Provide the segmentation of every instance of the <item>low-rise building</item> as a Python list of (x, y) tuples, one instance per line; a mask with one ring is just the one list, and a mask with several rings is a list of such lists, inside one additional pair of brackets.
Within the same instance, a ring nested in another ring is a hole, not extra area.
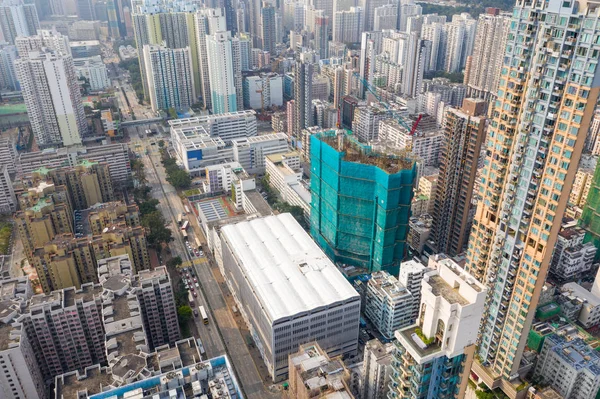
[(346, 399), (354, 399), (349, 385), (350, 373), (340, 357), (332, 358), (328, 356), (327, 352), (322, 349), (317, 342), (312, 342), (300, 346), (299, 351), (289, 355), (289, 386), (290, 396), (297, 399), (325, 398)]
[(272, 154), (285, 153), (289, 151), (288, 140), (287, 134), (281, 133), (274, 133), (258, 136), (233, 139), (232, 141), (233, 159), (241, 164), (244, 169), (249, 173), (254, 174), (264, 174), (265, 170), (265, 157)]
[(114, 118), (113, 111), (109, 109), (101, 111), (101, 120), (104, 132), (107, 136), (112, 137), (119, 135), (119, 120)]
[(579, 227), (575, 226), (562, 229), (558, 235), (554, 250), (549, 272), (554, 278), (560, 282), (575, 281), (588, 274), (594, 267), (594, 260), (597, 250), (592, 242), (584, 243), (585, 230)]
[(315, 341), (331, 356), (356, 354), (357, 349), (360, 313), (360, 297), (329, 259), (291, 215), (286, 213), (275, 216), (270, 216), (223, 226), (220, 235), (224, 275), (241, 314), (248, 326), (252, 337), (266, 365), (271, 378), (276, 381), (287, 378), (288, 373), (288, 356), (296, 351), (299, 345)]
[(534, 371), (534, 379), (545, 385), (549, 385), (559, 393), (563, 398), (576, 399), (586, 399), (596, 397), (600, 389), (600, 355), (581, 338), (570, 339), (564, 335), (553, 334), (546, 337)]
[(411, 217), (409, 221), (409, 230), (407, 240), (409, 246), (411, 250), (418, 254), (422, 254), (430, 235), (433, 221), (432, 217), (428, 214), (423, 214), (418, 217)]
[(303, 170), (301, 169), (300, 156), (298, 152), (293, 151), (288, 153), (267, 155), (265, 160), (266, 168), (266, 174), (269, 178), (269, 183), (279, 194), (283, 201), (295, 206), (299, 206), (303, 209), (305, 218), (309, 221), (311, 196), (310, 192), (306, 187), (306, 183), (302, 180), (303, 174)]
[(72, 60), (75, 67), (75, 71), (79, 79), (84, 78), (89, 82), (90, 91), (99, 91), (107, 89), (111, 84), (106, 66), (102, 60), (101, 56), (98, 55), (87, 58), (79, 58)]
[(207, 166), (222, 164), (233, 160), (233, 152), (231, 147), (227, 147), (224, 141), (219, 137), (211, 137), (203, 126), (197, 125), (192, 127), (178, 128), (171, 127), (171, 139), (175, 153), (180, 164), (193, 176), (198, 176), (205, 172)]
[(390, 339), (394, 336), (394, 332), (399, 329), (409, 326), (415, 322), (413, 315), (415, 312), (414, 308), (418, 309), (413, 296), (396, 278), (385, 271), (372, 272), (371, 278), (368, 282), (365, 298), (365, 315), (384, 337)]
[(562, 285), (561, 290), (562, 296), (570, 300), (577, 300), (583, 304), (578, 315), (578, 321), (586, 328), (590, 328), (596, 326), (600, 323), (600, 298), (577, 283), (572, 282)]

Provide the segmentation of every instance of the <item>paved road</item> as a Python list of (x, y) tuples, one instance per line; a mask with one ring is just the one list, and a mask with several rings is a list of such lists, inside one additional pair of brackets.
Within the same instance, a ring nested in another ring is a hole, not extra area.
[[(213, 273), (218, 271), (213, 269), (207, 258), (195, 258), (195, 268), (201, 288), (198, 294), (197, 301), (208, 309), (209, 317), (209, 325), (204, 325), (197, 317), (196, 322), (200, 337), (204, 345), (208, 358), (226, 353), (230, 358), (246, 397), (251, 399), (277, 398), (281, 396), (268, 392), (264, 385), (259, 372), (246, 345), (245, 340), (238, 328), (231, 312), (227, 305), (222, 291)], [(178, 214), (184, 212), (184, 206), (175, 189), (167, 183), (164, 169), (161, 164), (157, 146), (149, 146), (149, 155), (143, 157), (146, 170), (146, 175), (152, 196), (160, 201), (158, 208), (170, 224), (175, 240), (169, 245), (173, 256), (179, 255), (185, 263), (192, 260), (180, 233), (179, 227), (176, 220)], [(190, 240), (197, 234), (202, 242), (206, 241), (198, 227), (197, 223), (192, 223), (193, 228), (189, 230)]]

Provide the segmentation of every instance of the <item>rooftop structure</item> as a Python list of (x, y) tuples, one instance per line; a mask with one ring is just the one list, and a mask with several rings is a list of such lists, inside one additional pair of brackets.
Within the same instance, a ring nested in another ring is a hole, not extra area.
[(299, 399), (306, 399), (318, 397), (341, 399), (354, 399), (348, 384), (350, 377), (349, 372), (340, 358), (331, 359), (320, 347), (316, 342), (306, 344), (301, 345), (298, 352), (289, 356), (290, 384), (290, 392), (293, 397)]

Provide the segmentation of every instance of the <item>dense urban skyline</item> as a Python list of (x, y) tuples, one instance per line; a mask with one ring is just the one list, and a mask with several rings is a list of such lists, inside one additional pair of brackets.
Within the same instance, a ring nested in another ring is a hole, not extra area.
[(421, 2), (414, 0), (0, 0), (0, 398), (54, 399), (172, 397), (250, 398), (255, 399), (331, 397), (347, 399), (493, 398), (584, 399), (600, 396), (600, 223), (600, 69), (600, 4), (595, 0)]

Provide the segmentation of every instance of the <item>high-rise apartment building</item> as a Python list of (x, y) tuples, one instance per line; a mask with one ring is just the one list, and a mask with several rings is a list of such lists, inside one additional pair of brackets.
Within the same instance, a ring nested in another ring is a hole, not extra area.
[(230, 32), (219, 31), (206, 37), (208, 62), (209, 70), (212, 108), (213, 114), (217, 114), (235, 112), (243, 109), (243, 95), (241, 69), (241, 61), (239, 47), (239, 40), (236, 38), (232, 38)]
[(317, 10), (315, 17), (314, 40), (314, 47), (318, 54), (321, 59), (327, 59), (329, 56), (329, 50), (328, 46), (329, 40), (330, 18), (324, 15), (324, 10)]
[(173, 290), (169, 274), (166, 267), (159, 267), (153, 270), (141, 270), (134, 278), (134, 284), (137, 288), (136, 293), (137, 299), (140, 305), (142, 317), (144, 321), (144, 326), (148, 339), (148, 343), (151, 349), (166, 344), (173, 345), (180, 337), (177, 313)]
[(380, 122), (390, 118), (390, 114), (383, 106), (373, 105), (369, 105), (367, 106), (358, 108), (358, 119), (355, 118), (354, 128), (354, 132), (360, 141), (366, 143), (379, 139), (379, 130)]
[(26, 36), (35, 35), (36, 31), (40, 28), (39, 20), (37, 10), (35, 4), (26, 4), (21, 0), (3, 0), (0, 4), (0, 28), (5, 41), (11, 44), (15, 44), (15, 39), (19, 36)]
[[(475, 362), (473, 371), (490, 387), (502, 387), (517, 376), (527, 337), (549, 265), (587, 133), (599, 93), (600, 71), (597, 67), (600, 44), (588, 42), (587, 38), (600, 33), (597, 23), (600, 10), (595, 3), (551, 0), (543, 3), (518, 1), (512, 14), (497, 98), (487, 133), (486, 155), (478, 195), (482, 197), (478, 204), (467, 252), (466, 270), (482, 282), (489, 285), (490, 291), (478, 339), (478, 357), (481, 362)], [(555, 60), (556, 68), (550, 66)]]
[(478, 282), (453, 261), (443, 255), (430, 256), (428, 266), (433, 270), (425, 274), (422, 283), (422, 297), (419, 305), (420, 313), (416, 324), (396, 331), (396, 336), (393, 366), (394, 370), (391, 378), (390, 397), (409, 399), (424, 397), (445, 399), (465, 397), (470, 366), (473, 360), (477, 335), (477, 329), (483, 313), (487, 290), (484, 285)]
[(87, 134), (87, 125), (74, 65), (71, 56), (54, 50), (44, 49), (40, 51), (33, 51), (15, 61), (15, 68), (22, 90), (33, 132), (39, 147), (78, 145), (82, 143), (82, 137)]
[(187, 111), (196, 101), (196, 96), (193, 78), (191, 51), (189, 47), (174, 49), (161, 46), (151, 45), (144, 45), (143, 50), (144, 54), (143, 58), (144, 62), (145, 73), (148, 83), (148, 90), (150, 101), (153, 111), (166, 110), (172, 108), (178, 111)]
[(5, 164), (0, 164), (0, 214), (9, 214), (17, 210), (17, 202), (9, 172), (9, 166)]
[(477, 173), (477, 168), (481, 147), (485, 140), (485, 104), (484, 100), (465, 99), (461, 109), (449, 108), (446, 113), (444, 130), (445, 136), (445, 144), (442, 149), (433, 216), (433, 225), (432, 232), (438, 251), (453, 256), (462, 252), (467, 244), (470, 229), (469, 216), (472, 205), (473, 190)]
[(265, 6), (261, 7), (261, 29), (262, 49), (268, 52), (272, 55), (276, 54), (275, 53), (276, 35), (276, 8), (265, 2)]
[(133, 6), (132, 20), (136, 45), (139, 52), (140, 73), (144, 84), (145, 99), (150, 100), (149, 94), (148, 81), (146, 74), (143, 49), (145, 45), (155, 45), (164, 46), (171, 49), (179, 49), (189, 47), (193, 76), (192, 80), (197, 85), (194, 89), (195, 93), (200, 93), (200, 70), (202, 62), (202, 58), (199, 52), (202, 48), (204, 35), (198, 28), (197, 20), (204, 14), (195, 12), (199, 9), (198, 3), (179, 1), (171, 2), (147, 2)]
[(51, 179), (55, 185), (67, 187), (73, 208), (80, 210), (88, 208), (98, 203), (110, 202), (115, 200), (115, 193), (109, 171), (109, 166), (105, 163), (94, 162), (83, 160), (73, 167), (69, 167), (53, 169), (40, 168), (32, 173)]
[(312, 83), (316, 59), (316, 55), (311, 52), (307, 52), (298, 50), (296, 55), (294, 81), (294, 106), (292, 130), (296, 139), (300, 139), (302, 130), (313, 125), (312, 110)]
[(499, 9), (489, 8), (486, 13), (480, 15), (478, 19), (473, 51), (472, 55), (467, 59), (464, 82), (468, 87), (468, 95), (472, 97), (482, 98), (490, 100), (496, 97), (497, 93), (504, 53), (505, 45), (507, 39), (510, 16), (504, 13), (501, 14)]
[(378, 32), (386, 29), (390, 29), (395, 30), (398, 24), (399, 14), (399, 5), (391, 3), (374, 8), (373, 23), (372, 31)]
[(416, 166), (414, 160), (401, 155), (379, 153), (360, 143), (350, 134), (329, 131), (312, 135), (310, 148), (311, 158), (311, 235), (331, 259), (337, 263), (353, 265), (372, 271), (385, 270), (396, 276), (407, 249), (406, 243), (412, 195), (412, 185), (416, 177)]
[[(360, 30), (361, 32), (366, 31), (378, 31), (379, 29), (374, 29), (376, 10), (380, 7), (386, 6), (391, 3), (390, 0), (359, 0), (358, 4), (363, 10), (363, 24)], [(388, 29), (396, 29), (397, 25), (397, 20), (395, 20), (393, 27)], [(397, 4), (396, 6), (396, 18), (397, 16)]]
[(19, 84), (14, 65), (14, 61), (17, 59), (18, 55), (16, 46), (12, 45), (0, 45), (0, 89), (4, 89), (13, 91), (20, 90), (20, 84)]
[(53, 239), (57, 234), (73, 233), (73, 211), (69, 194), (65, 186), (56, 186), (51, 182), (41, 181), (18, 196), (19, 210), (14, 216), (15, 225), (24, 247), (24, 252), (29, 259), (34, 249)]
[(360, 7), (351, 7), (349, 10), (336, 12), (335, 15), (335, 22), (333, 28), (333, 41), (349, 44), (354, 43), (359, 43), (363, 26), (364, 10)]

